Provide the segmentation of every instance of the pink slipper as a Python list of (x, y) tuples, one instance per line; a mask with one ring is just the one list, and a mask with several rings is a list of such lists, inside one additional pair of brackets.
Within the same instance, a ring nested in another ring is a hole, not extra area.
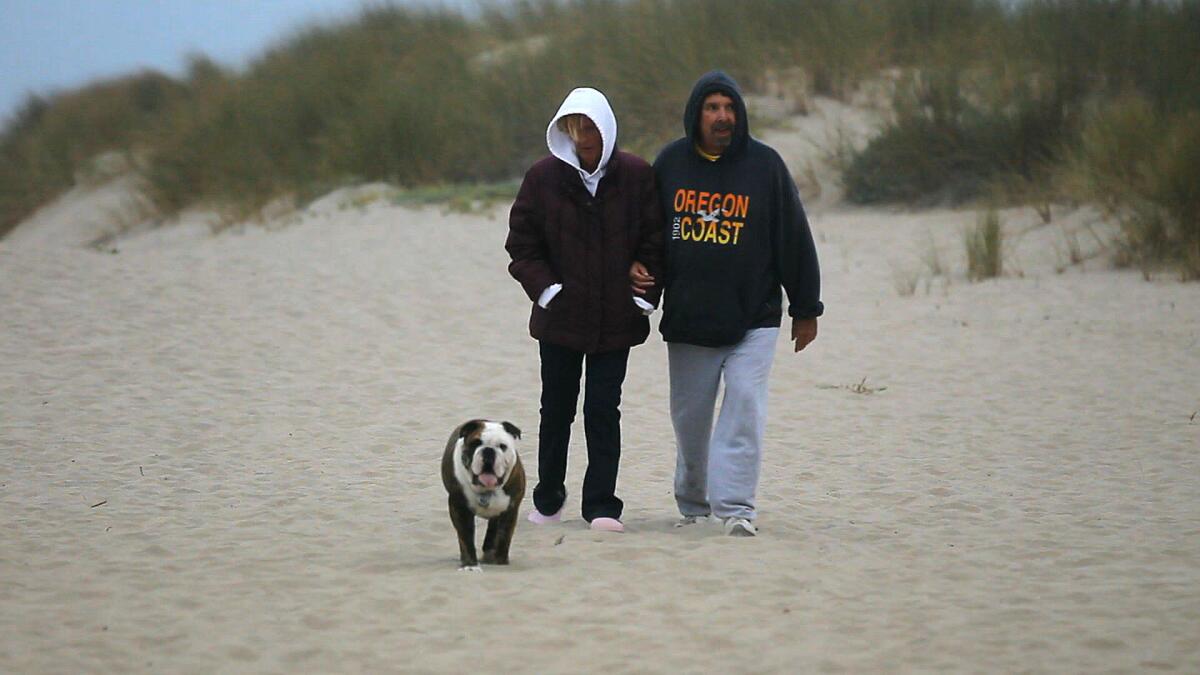
[(592, 530), (612, 532), (624, 532), (624, 525), (618, 520), (613, 518), (603, 517), (599, 517), (592, 520), (590, 526)]
[(557, 512), (551, 515), (545, 515), (535, 509), (531, 512), (530, 512), (527, 518), (529, 522), (540, 525), (549, 523), (560, 522), (562, 513), (561, 509)]

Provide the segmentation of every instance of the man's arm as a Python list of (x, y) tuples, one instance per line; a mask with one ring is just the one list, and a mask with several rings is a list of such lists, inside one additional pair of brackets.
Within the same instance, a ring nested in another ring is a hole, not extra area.
[(788, 314), (792, 319), (791, 339), (795, 342), (794, 351), (800, 352), (817, 337), (817, 318), (823, 314), (824, 307), (820, 299), (820, 274), (814, 241), (796, 186), (783, 162), (779, 160), (775, 187), (777, 198), (775, 256), (780, 279), (787, 293), (789, 302)]

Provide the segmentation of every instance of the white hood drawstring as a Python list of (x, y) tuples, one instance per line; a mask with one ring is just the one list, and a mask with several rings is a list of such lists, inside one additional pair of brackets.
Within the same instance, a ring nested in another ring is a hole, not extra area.
[[(594, 196), (616, 144), (617, 128), (615, 116), (605, 96), (599, 90), (583, 87), (572, 90), (565, 99), (547, 128), (546, 137), (549, 150), (554, 156), (575, 168), (579, 173), (586, 188)], [(575, 151), (574, 143), (569, 135), (557, 128), (557, 121), (565, 115), (582, 114), (590, 118), (600, 132), (602, 143), (602, 154), (595, 171), (589, 173), (582, 169)]]

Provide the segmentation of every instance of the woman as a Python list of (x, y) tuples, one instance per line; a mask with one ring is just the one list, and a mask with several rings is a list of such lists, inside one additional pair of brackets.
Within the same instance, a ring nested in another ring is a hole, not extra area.
[(636, 156), (616, 150), (617, 121), (605, 96), (593, 88), (577, 88), (568, 95), (547, 128), (547, 143), (551, 154), (534, 164), (527, 173), (511, 210), (506, 248), (511, 258), (509, 270), (533, 303), (529, 329), (539, 344), (542, 383), (538, 457), (538, 483), (533, 492), (535, 509), (528, 519), (537, 524), (559, 521), (566, 496), (565, 480), (569, 440), (584, 366), (586, 373), (583, 411), (588, 463), (582, 490), (582, 517), (596, 530), (622, 532), (622, 502), (615, 494), (621, 446), (619, 405), (630, 347), (643, 343), (649, 332), (647, 314), (658, 300), (656, 291), (634, 298), (627, 273), (635, 259), (644, 263), (653, 276), (661, 266), (661, 218), (651, 166)]

